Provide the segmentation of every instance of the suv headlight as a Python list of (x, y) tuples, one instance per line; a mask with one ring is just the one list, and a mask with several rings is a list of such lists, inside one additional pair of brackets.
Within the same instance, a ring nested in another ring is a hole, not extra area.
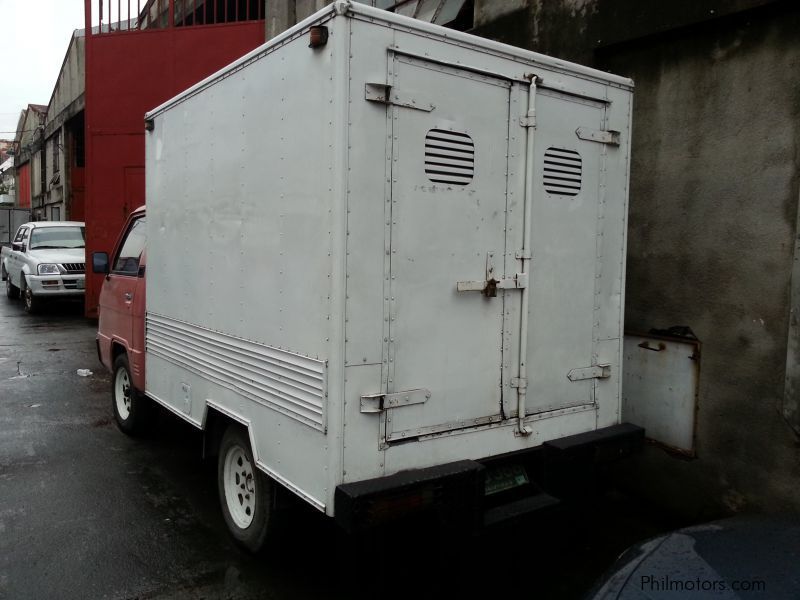
[(45, 264), (47, 263), (38, 265), (38, 271), (39, 275), (56, 275), (61, 274), (59, 270), (58, 265), (54, 264)]

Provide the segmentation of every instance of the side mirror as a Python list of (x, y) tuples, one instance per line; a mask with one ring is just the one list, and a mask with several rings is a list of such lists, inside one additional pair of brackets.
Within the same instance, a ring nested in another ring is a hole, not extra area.
[(100, 274), (107, 275), (109, 272), (109, 263), (108, 254), (105, 252), (94, 252), (92, 255), (92, 269), (95, 274)]
[(20, 244), (20, 251), (24, 253), (25, 251), (26, 253), (27, 248), (26, 244), (24, 242)]
[(15, 251), (21, 251), (22, 245), (21, 243), (17, 242), (13, 242), (12, 245), (12, 250)]

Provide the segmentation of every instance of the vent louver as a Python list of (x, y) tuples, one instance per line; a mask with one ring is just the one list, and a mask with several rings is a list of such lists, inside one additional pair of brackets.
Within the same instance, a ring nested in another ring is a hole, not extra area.
[(546, 150), (544, 157), (543, 180), (545, 189), (548, 193), (569, 196), (575, 196), (581, 191), (582, 161), (579, 152), (551, 147)]
[(472, 180), (474, 173), (474, 143), (468, 134), (437, 129), (431, 129), (426, 136), (425, 145), (425, 171), (431, 182), (447, 184), (466, 185)]

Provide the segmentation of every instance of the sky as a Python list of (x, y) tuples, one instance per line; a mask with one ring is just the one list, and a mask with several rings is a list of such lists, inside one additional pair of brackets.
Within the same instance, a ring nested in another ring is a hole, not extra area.
[(54, 87), (74, 29), (84, 28), (84, 0), (0, 0), (0, 28), (3, 40), (2, 82), (0, 86), (0, 139), (13, 139), (20, 113), (29, 103), (47, 105)]

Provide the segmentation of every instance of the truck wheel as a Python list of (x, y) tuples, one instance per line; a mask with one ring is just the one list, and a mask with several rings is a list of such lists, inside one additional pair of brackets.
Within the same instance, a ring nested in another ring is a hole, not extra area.
[(224, 520), (236, 543), (248, 551), (255, 553), (263, 546), (268, 533), (274, 498), (273, 482), (255, 464), (245, 429), (235, 425), (230, 425), (223, 435), (218, 454), (218, 489)]
[(6, 294), (8, 298), (13, 300), (19, 298), (19, 288), (13, 285), (11, 281), (10, 275), (6, 274)]
[(21, 290), (23, 298), (25, 311), (31, 314), (36, 313), (40, 307), (40, 300), (34, 296), (30, 288), (26, 284), (24, 276), (21, 281)]
[(146, 430), (149, 402), (145, 396), (133, 387), (128, 358), (126, 354), (121, 354), (114, 359), (111, 386), (112, 407), (115, 419), (120, 430), (126, 434), (134, 436), (142, 433)]

